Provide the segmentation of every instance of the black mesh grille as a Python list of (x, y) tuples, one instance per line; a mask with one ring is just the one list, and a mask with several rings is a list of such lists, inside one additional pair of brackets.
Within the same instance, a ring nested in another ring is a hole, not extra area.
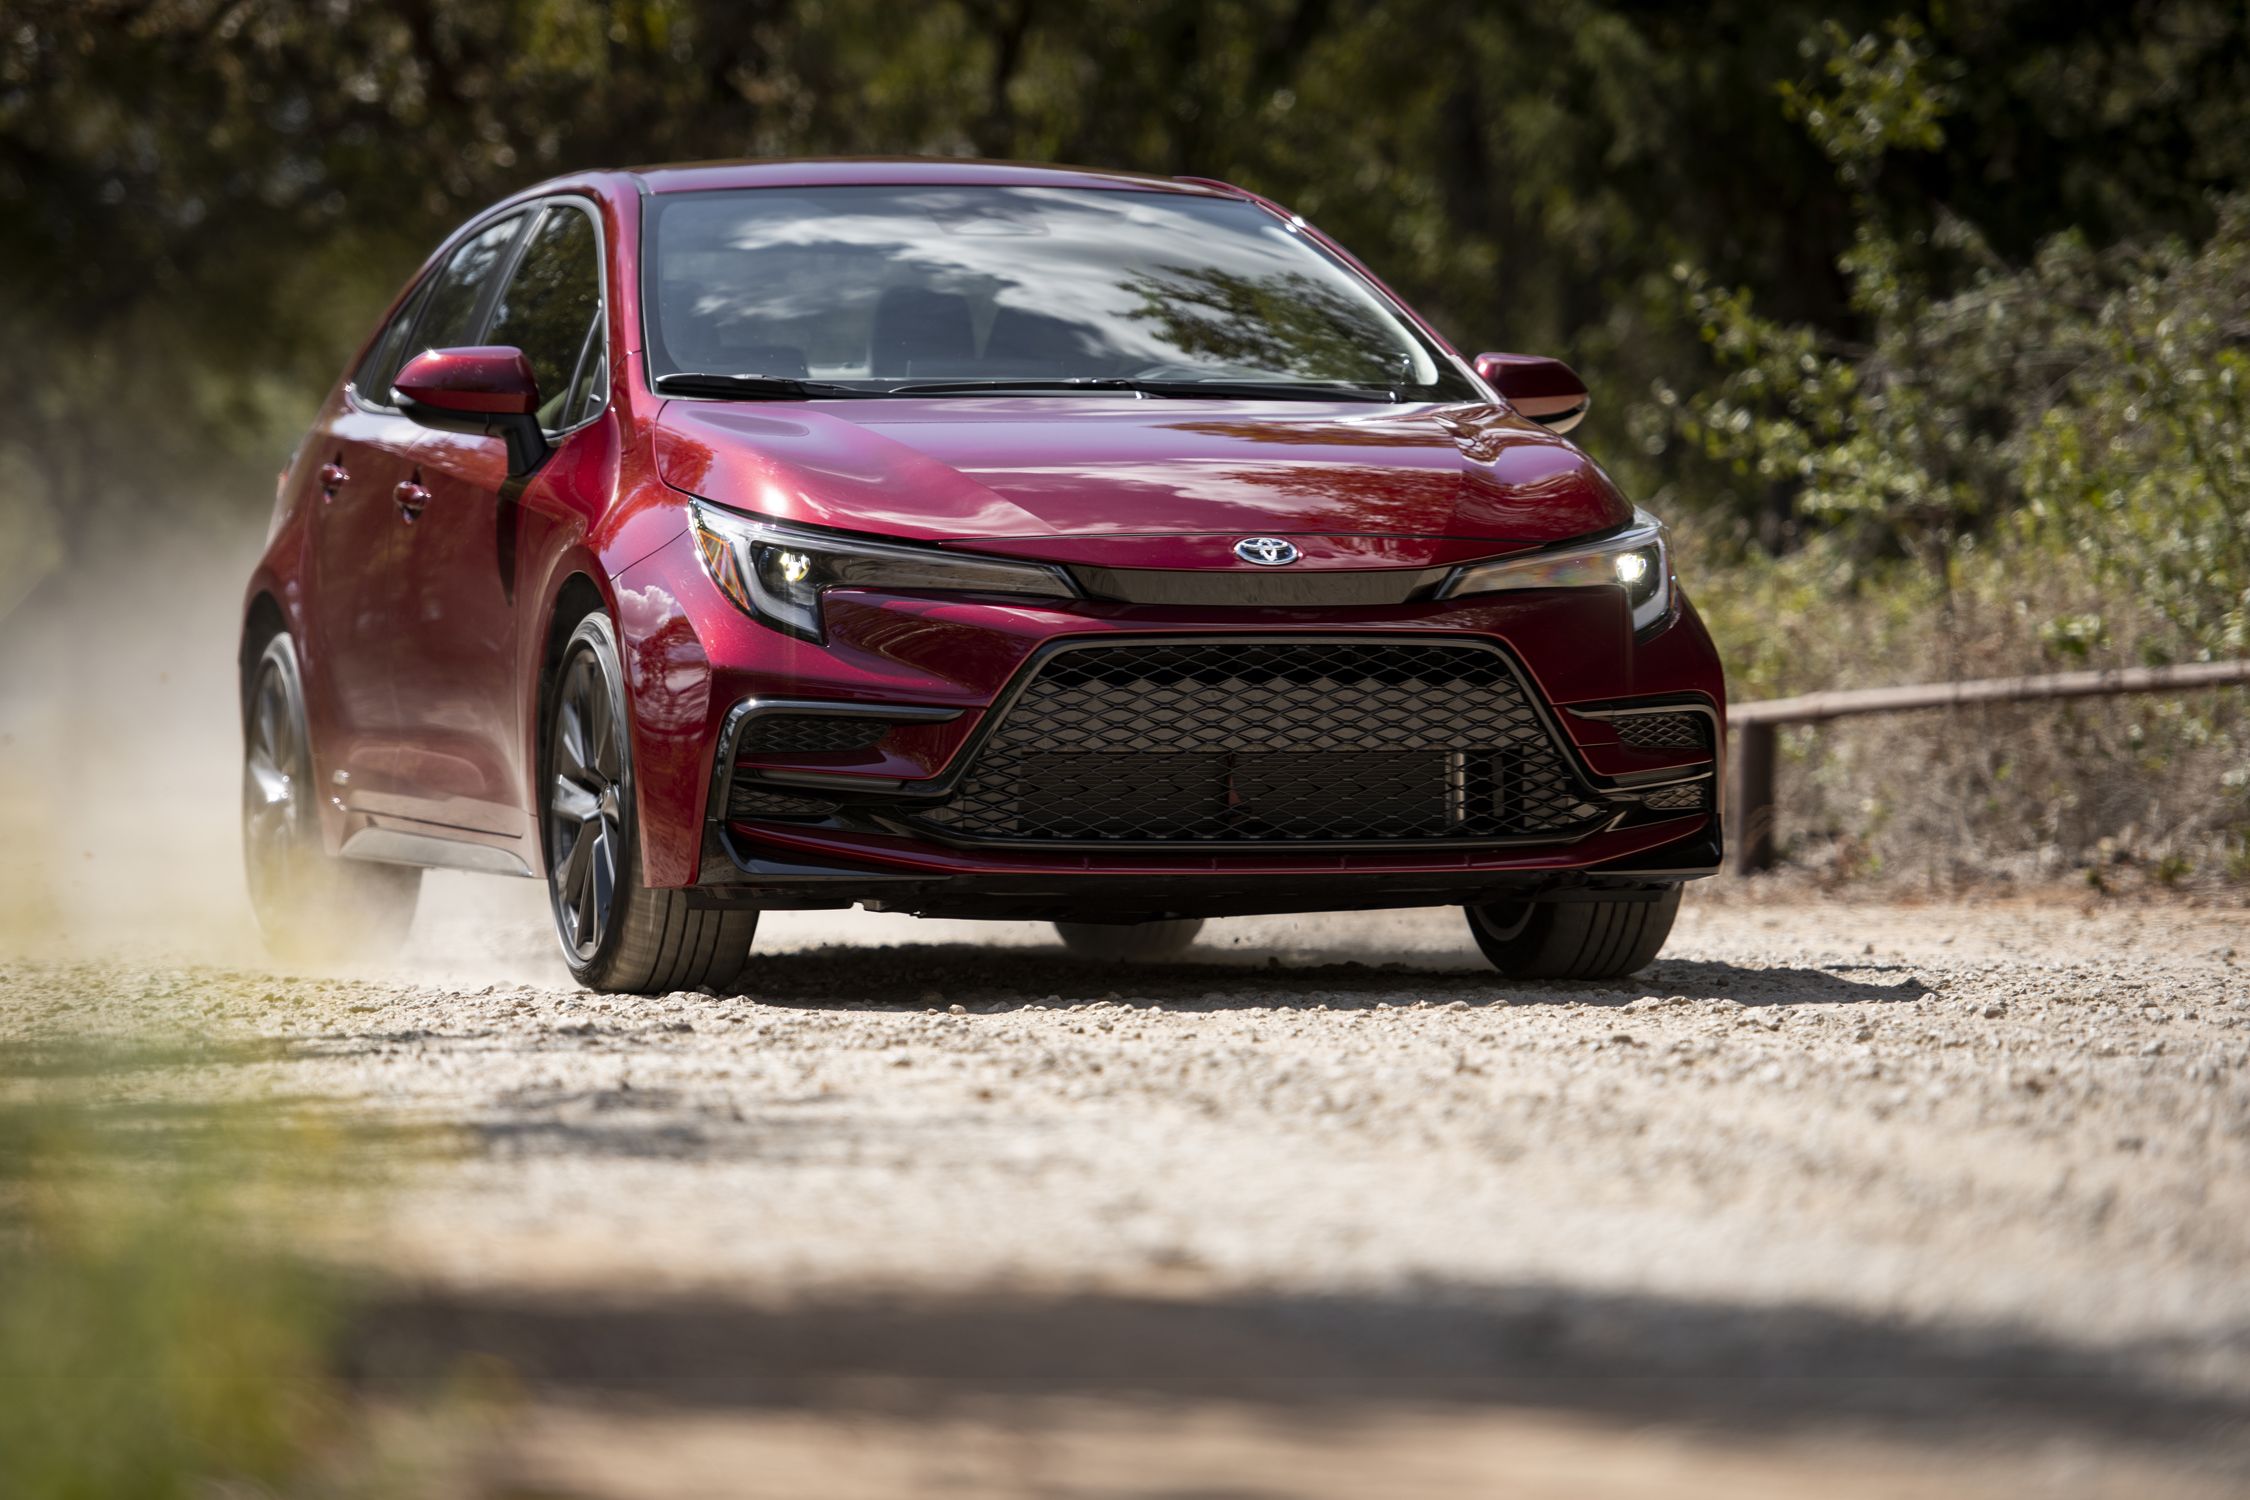
[(1620, 744), (1630, 748), (1647, 749), (1702, 749), (1708, 746), (1707, 721), (1700, 715), (1689, 713), (1656, 713), (1620, 716), (1611, 721)]
[(1706, 783), (1698, 782), (1652, 791), (1645, 796), (1644, 805), (1653, 810), (1695, 810), (1706, 806)]
[(892, 730), (892, 722), (881, 717), (776, 713), (751, 717), (742, 732), (737, 753), (748, 755), (827, 753), (862, 750), (873, 746)]
[(1182, 843), (1475, 840), (1580, 833), (1604, 814), (1564, 760), (1504, 657), (1481, 647), (1421, 642), (1316, 642), (1135, 644), (1063, 650), (1047, 660), (988, 737), (955, 797), (919, 817), (944, 833), (976, 839)]

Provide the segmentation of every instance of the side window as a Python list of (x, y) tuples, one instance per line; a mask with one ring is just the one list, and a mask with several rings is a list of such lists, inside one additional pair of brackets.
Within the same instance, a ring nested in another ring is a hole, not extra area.
[(412, 352), (470, 344), (477, 340), (480, 314), (491, 285), (525, 220), (519, 213), (502, 220), (481, 231), (459, 247), (436, 278), (423, 303), (421, 314), (407, 348)]
[(541, 425), (551, 430), (570, 425), (591, 409), (593, 365), (601, 357), (599, 243), (589, 215), (560, 204), (547, 210), (501, 295), (485, 342), (520, 347), (529, 361), (543, 399), (539, 414)]
[(368, 352), (352, 379), (352, 387), (361, 400), (376, 406), (388, 406), (393, 378), (404, 361), (407, 337), (428, 288), (425, 283), (406, 298)]
[(590, 417), (606, 405), (609, 393), (603, 323), (598, 319), (589, 331), (587, 353), (582, 361), (565, 424), (570, 425)]

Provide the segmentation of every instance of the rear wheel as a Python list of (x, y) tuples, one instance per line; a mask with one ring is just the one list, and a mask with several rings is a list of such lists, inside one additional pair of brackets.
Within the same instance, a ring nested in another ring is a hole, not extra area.
[(256, 666), (246, 706), (242, 821), (246, 878), (254, 914), (268, 948), (279, 956), (295, 959), (378, 956), (397, 949), (411, 927), (422, 876), (420, 868), (344, 859), (329, 855), (323, 847), (311, 767), (311, 745), (300, 672), (291, 635), (280, 631), (267, 642)]
[(551, 903), (564, 956), (574, 978), (595, 991), (652, 993), (732, 983), (745, 964), (759, 916), (754, 909), (694, 909), (687, 891), (643, 885), (630, 741), (616, 640), (608, 618), (597, 611), (580, 622), (566, 646), (544, 729), (544, 847)]
[(1469, 924), (1480, 949), (1503, 975), (1522, 979), (1615, 979), (1636, 972), (1654, 960), (1670, 933), (1680, 902), (1680, 887), (1674, 886), (1649, 901), (1515, 902), (1466, 907)]
[(1202, 919), (1173, 919), (1131, 924), (1113, 924), (1058, 922), (1053, 925), (1067, 947), (1073, 952), (1085, 957), (1117, 961), (1150, 960), (1174, 957), (1189, 949), (1204, 924)]

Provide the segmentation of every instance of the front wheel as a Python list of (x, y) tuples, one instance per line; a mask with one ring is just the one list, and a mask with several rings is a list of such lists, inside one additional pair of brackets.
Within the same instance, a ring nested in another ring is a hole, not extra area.
[(1056, 931), (1071, 951), (1084, 957), (1113, 961), (1137, 961), (1173, 958), (1189, 949), (1204, 924), (1202, 919), (1172, 919), (1130, 924), (1055, 922)]
[(646, 993), (730, 985), (744, 968), (759, 916), (754, 909), (701, 909), (691, 906), (689, 891), (643, 885), (628, 721), (615, 635), (607, 616), (595, 612), (580, 622), (565, 648), (544, 729), (542, 767), (545, 780), (543, 835), (550, 899), (563, 955), (574, 979), (596, 991)]
[(1619, 979), (1653, 962), (1669, 935), (1680, 903), (1680, 888), (1673, 885), (1652, 901), (1605, 900), (1562, 902), (1510, 902), (1465, 908), (1478, 947), (1502, 974), (1513, 979)]

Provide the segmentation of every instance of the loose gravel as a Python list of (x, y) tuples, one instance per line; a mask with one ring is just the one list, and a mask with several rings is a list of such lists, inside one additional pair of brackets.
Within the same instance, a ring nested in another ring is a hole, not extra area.
[[(773, 916), (741, 993), (602, 998), (559, 984), (525, 888), (500, 908), (437, 880), (414, 948), (398, 971), (305, 975), (129, 958), (0, 959), (0, 1043), (20, 1065), (96, 1037), (169, 1039), (111, 1085), (117, 1098), (276, 1096), (411, 1143), (383, 1218), (330, 1224), (325, 1249), (407, 1288), (394, 1326), (509, 1340), (570, 1399), (553, 1320), (615, 1305), (632, 1316), (575, 1330), (576, 1347), (631, 1349), (655, 1392), (738, 1365), (668, 1362), (654, 1329), (730, 1326), (806, 1379), (875, 1374), (975, 1391), (1172, 1394), (1215, 1380), (1230, 1394), (1357, 1390), (1352, 1410), (1431, 1411), (1475, 1389), (1483, 1422), (1538, 1406), (1607, 1434), (1693, 1431), (1708, 1445), (1796, 1442), (1800, 1417), (1838, 1442), (1876, 1442), (1874, 1493), (1970, 1493), (1974, 1453), (2011, 1455), (1995, 1494), (2038, 1470), (2045, 1493), (2228, 1493), (2250, 1466), (2250, 924), (2243, 911), (2029, 901), (1890, 905), (1718, 893), (1690, 902), (1665, 957), (1625, 984), (1501, 984), (1451, 912), (1216, 922), (1183, 961), (1142, 967), (1076, 961), (1037, 930), (858, 916)], [(1730, 1493), (1788, 1492), (1790, 1472), (1723, 1469)], [(1557, 1493), (1608, 1493), (1581, 1468)], [(539, 1448), (566, 1453), (592, 1414)]]

